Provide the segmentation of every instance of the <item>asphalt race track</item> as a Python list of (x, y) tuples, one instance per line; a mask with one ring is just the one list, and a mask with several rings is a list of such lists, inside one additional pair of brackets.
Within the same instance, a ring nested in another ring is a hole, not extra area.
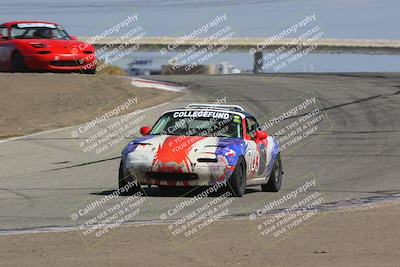
[[(190, 88), (186, 94), (172, 102), (145, 111), (145, 119), (143, 124), (152, 125), (161, 112), (173, 107), (179, 107), (191, 102), (209, 101), (226, 96), (228, 103), (241, 105), (260, 119), (303, 98), (305, 94), (314, 95), (318, 100), (325, 115), (323, 129), (309, 136), (308, 141), (289, 153), (283, 150), (284, 177), (283, 194), (291, 182), (310, 174), (316, 178), (326, 203), (339, 206), (351, 203), (367, 202), (396, 197), (400, 192), (400, 74), (286, 74), (281, 76), (264, 75), (187, 76), (165, 77), (156, 76), (154, 79), (176, 81), (188, 84)], [(77, 226), (84, 221), (85, 217), (74, 220), (70, 216), (88, 204), (112, 194), (117, 188), (117, 179), (120, 151), (129, 140), (125, 139), (100, 155), (83, 152), (79, 145), (88, 135), (80, 135), (73, 139), (70, 133), (78, 128), (73, 127), (10, 140), (0, 143), (0, 206), (0, 229), (4, 232), (11, 230)], [(181, 192), (163, 192), (155, 187), (145, 190), (147, 200), (142, 207), (141, 215), (131, 221), (159, 221), (161, 213), (175, 205)], [(246, 195), (233, 203), (229, 211), (230, 216), (245, 216), (253, 211), (254, 207), (277, 194), (263, 192), (257, 187), (247, 189)], [(102, 123), (100, 127), (106, 127), (116, 120), (112, 119)], [(106, 202), (110, 207), (122, 197)]]

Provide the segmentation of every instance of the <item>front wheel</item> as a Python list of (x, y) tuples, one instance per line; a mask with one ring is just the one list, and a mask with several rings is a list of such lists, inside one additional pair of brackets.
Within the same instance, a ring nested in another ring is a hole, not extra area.
[(26, 68), (23, 57), (20, 52), (17, 51), (13, 53), (12, 58), (12, 62), (11, 71), (14, 72), (25, 72), (26, 70)]
[(276, 160), (274, 164), (273, 169), (269, 178), (268, 183), (261, 185), (262, 189), (262, 191), (267, 192), (276, 192), (280, 191), (282, 182), (282, 167), (280, 155), (279, 153)]
[(131, 195), (139, 191), (140, 189), (140, 184), (136, 181), (134, 181), (131, 174), (125, 174), (123, 170), (123, 164), (122, 160), (121, 160), (119, 168), (118, 182), (119, 190), (121, 195)]
[(239, 158), (239, 159), (231, 176), (228, 181), (228, 183), (233, 194), (237, 197), (241, 197), (245, 194), (246, 180), (246, 172), (245, 163), (243, 159), (244, 158)]

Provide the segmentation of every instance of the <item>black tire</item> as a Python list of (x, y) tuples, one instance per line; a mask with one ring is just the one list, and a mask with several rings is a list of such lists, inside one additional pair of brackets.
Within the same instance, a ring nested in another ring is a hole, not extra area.
[(92, 75), (96, 74), (96, 69), (91, 69), (87, 70), (82, 70), (83, 75), (84, 74), (88, 74)]
[(240, 157), (231, 176), (228, 181), (229, 186), (231, 191), (235, 197), (241, 197), (245, 194), (246, 182), (246, 167), (244, 159)]
[[(124, 175), (123, 169), (123, 165), (122, 160), (121, 160), (119, 168), (118, 182), (119, 190), (121, 190), (130, 182), (134, 182), (133, 179), (133, 178), (129, 173), (128, 175)], [(129, 190), (125, 190), (119, 194), (123, 195), (131, 195), (139, 191), (140, 189), (140, 185), (137, 181), (135, 186), (132, 186), (127, 189)]]
[(172, 187), (171, 187), (163, 185), (157, 185), (158, 188), (162, 191), (167, 192), (172, 190), (176, 188)]
[(14, 72), (25, 72), (26, 70), (26, 68), (23, 57), (19, 51), (15, 51), (12, 56), (12, 62), (11, 71)]
[(280, 155), (279, 153), (275, 161), (274, 166), (271, 173), (269, 178), (268, 183), (264, 184), (261, 185), (262, 191), (267, 192), (276, 192), (280, 191), (282, 182), (282, 167)]

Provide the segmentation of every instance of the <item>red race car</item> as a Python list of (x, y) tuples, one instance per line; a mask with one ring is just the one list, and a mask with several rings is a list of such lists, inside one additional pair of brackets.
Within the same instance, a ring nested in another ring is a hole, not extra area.
[(86, 43), (78, 41), (75, 37), (68, 34), (61, 26), (54, 23), (33, 21), (17, 21), (0, 24), (0, 71), (22, 72), (29, 71), (64, 72), (79, 72), (93, 75), (96, 71), (96, 59), (94, 47)]

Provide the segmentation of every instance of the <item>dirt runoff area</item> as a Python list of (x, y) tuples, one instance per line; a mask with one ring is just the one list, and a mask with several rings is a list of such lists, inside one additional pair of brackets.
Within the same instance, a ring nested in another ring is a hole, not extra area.
[(115, 233), (90, 248), (84, 241), (80, 232), (48, 233), (0, 236), (0, 255), (2, 255), (0, 266), (190, 266), (399, 266), (400, 258), (400, 204), (393, 204), (360, 210), (355, 209), (344, 211), (322, 212), (319, 219), (293, 233), (285, 239), (271, 246), (262, 246), (258, 234), (247, 220), (236, 220), (215, 222), (219, 227), (197, 239), (178, 249), (167, 234), (166, 225), (138, 226), (126, 226), (114, 229)]
[(58, 74), (26, 73), (0, 73), (0, 138), (24, 135), (40, 131), (74, 125), (89, 121), (110, 111), (131, 99), (137, 97), (137, 104), (121, 111), (118, 115), (126, 114), (135, 110), (156, 105), (177, 97), (178, 93), (146, 88), (134, 88), (129, 77), (104, 75)]

